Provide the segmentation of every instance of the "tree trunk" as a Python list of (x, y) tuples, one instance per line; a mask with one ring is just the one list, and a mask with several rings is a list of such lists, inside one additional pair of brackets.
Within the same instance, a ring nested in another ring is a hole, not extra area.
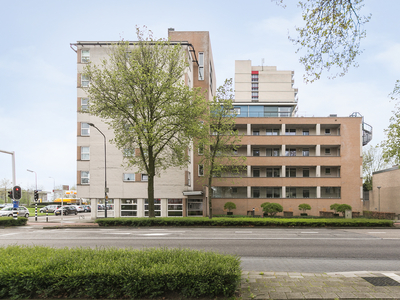
[(148, 202), (149, 216), (150, 218), (154, 218), (155, 217), (154, 204), (154, 183), (155, 171), (155, 167), (154, 160), (150, 158), (150, 150), (149, 152), (149, 171), (147, 175), (148, 175)]
[(209, 208), (209, 219), (212, 219), (212, 191), (211, 187), (212, 181), (212, 176), (213, 175), (209, 176), (208, 183), (208, 196), (209, 202), (208, 200), (209, 204), (208, 202)]

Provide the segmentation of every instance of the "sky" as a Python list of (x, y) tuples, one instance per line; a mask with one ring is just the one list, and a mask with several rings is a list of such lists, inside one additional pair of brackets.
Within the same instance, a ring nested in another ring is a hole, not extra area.
[[(303, 116), (327, 116), (334, 113), (343, 118), (356, 111), (364, 116), (364, 121), (373, 127), (373, 139), (371, 145), (379, 144), (385, 138), (384, 129), (388, 127), (394, 104), (387, 95), (393, 90), (396, 79), (400, 79), (400, 19), (398, 15), (400, 0), (366, 0), (362, 13), (372, 14), (371, 21), (366, 25), (367, 37), (362, 43), (363, 54), (358, 58), (359, 67), (350, 69), (346, 76), (331, 80), (325, 76), (320, 80), (311, 84), (305, 84), (303, 80), (304, 67), (299, 64), (299, 54), (295, 53), (296, 48), (288, 39), (288, 34), (295, 35), (294, 26), (302, 24), (301, 11), (294, 0), (284, 0), (288, 7), (282, 8), (269, 0), (233, 1), (214, 1), (205, 0), (196, 2), (176, 0), (165, 1), (111, 0), (0, 0), (0, 104), (0, 150), (15, 153), (16, 183), (24, 189), (35, 189), (35, 173), (27, 172), (27, 168), (36, 172), (38, 189), (48, 191), (61, 185), (76, 186), (76, 112), (77, 108), (76, 101), (76, 54), (69, 45), (78, 41), (103, 41), (136, 40), (135, 26), (147, 26), (157, 38), (167, 38), (167, 30), (171, 27), (178, 31), (209, 31), (210, 35), (218, 86), (227, 78), (234, 78), (234, 60), (251, 60), (253, 65), (261, 65), (263, 58), (265, 66), (277, 66), (278, 70), (295, 70), (295, 85), (299, 91), (298, 113)], [(0, 181), (12, 181), (12, 155), (0, 152)]]

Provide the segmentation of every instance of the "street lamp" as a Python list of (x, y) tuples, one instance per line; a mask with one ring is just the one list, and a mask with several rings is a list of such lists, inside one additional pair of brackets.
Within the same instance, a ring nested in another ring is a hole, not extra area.
[[(35, 171), (27, 169), (28, 172), (31, 172), (35, 174), (35, 186), (36, 186), (35, 190), (37, 191), (37, 173)], [(37, 202), (35, 199), (35, 221), (37, 221)]]
[(378, 188), (378, 195), (379, 203), (378, 210), (380, 213), (380, 192), (381, 186), (376, 187)]
[(108, 190), (107, 185), (107, 181), (106, 168), (107, 170), (106, 163), (106, 138), (102, 131), (96, 127), (93, 123), (87, 123), (88, 125), (93, 127), (99, 131), (103, 137), (104, 139), (104, 148), (105, 166), (105, 218), (107, 218), (107, 202), (108, 198), (107, 194)]
[(53, 188), (53, 203), (55, 199), (55, 178), (51, 177), (48, 178), (54, 179), (52, 180), (54, 181)]

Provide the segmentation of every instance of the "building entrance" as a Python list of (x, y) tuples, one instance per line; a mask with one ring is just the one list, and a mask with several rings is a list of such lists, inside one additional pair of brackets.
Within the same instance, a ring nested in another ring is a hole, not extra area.
[(187, 206), (188, 204), (188, 216), (203, 216), (203, 199), (188, 199)]

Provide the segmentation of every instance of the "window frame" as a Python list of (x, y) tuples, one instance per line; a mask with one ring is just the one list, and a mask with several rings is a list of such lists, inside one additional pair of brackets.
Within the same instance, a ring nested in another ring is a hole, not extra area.
[[(81, 49), (81, 63), (89, 63), (90, 61), (90, 50), (88, 49)], [(86, 55), (84, 55), (84, 52), (88, 54)]]
[(204, 52), (199, 52), (198, 54), (199, 58), (198, 63), (199, 61), (198, 70), (198, 79), (199, 81), (203, 81), (205, 80), (204, 63)]
[[(90, 136), (90, 126), (89, 124), (85, 122), (81, 122), (81, 136)], [(86, 126), (87, 124), (87, 128)]]
[[(90, 146), (81, 146), (81, 161), (89, 161), (90, 159)], [(83, 151), (85, 147), (86, 149), (87, 147), (87, 151)], [(87, 155), (87, 158), (84, 158), (84, 155)]]
[[(123, 181), (126, 182), (134, 182), (135, 180), (135, 178), (136, 174), (134, 173), (123, 173)], [(126, 178), (126, 175), (134, 175), (128, 178)], [(128, 179), (131, 178), (133, 179)]]
[(148, 181), (148, 174), (146, 174), (142, 173), (141, 176), (141, 181), (145, 181), (144, 182)]
[(198, 176), (200, 177), (204, 176), (204, 166), (203, 164), (199, 164), (198, 167)]
[[(80, 177), (81, 177), (80, 179), (81, 185), (89, 185), (90, 183), (90, 171), (80, 171)], [(84, 179), (86, 179), (87, 182), (85, 182), (84, 183)], [(85, 175), (87, 176), (82, 176)]]

